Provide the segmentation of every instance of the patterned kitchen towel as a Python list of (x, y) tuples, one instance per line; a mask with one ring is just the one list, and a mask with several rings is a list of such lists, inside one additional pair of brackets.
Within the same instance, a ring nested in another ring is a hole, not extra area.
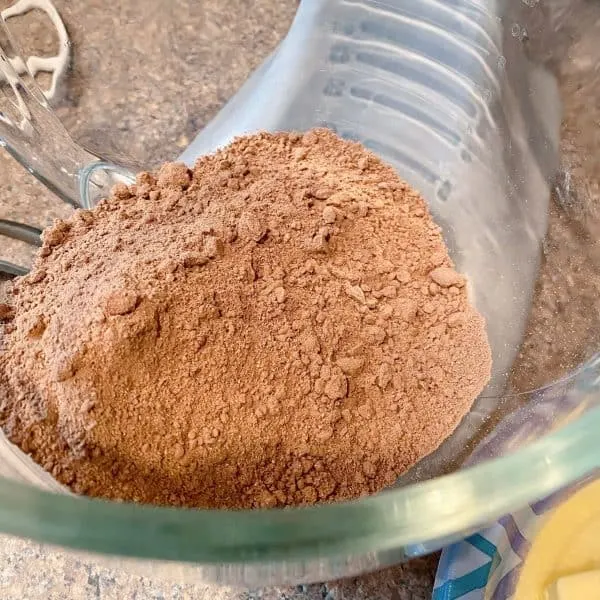
[[(434, 585), (433, 600), (509, 600), (514, 597), (520, 569), (529, 550), (531, 541), (543, 523), (545, 514), (591, 480), (599, 477), (597, 473), (573, 485), (514, 513), (503, 517), (490, 527), (444, 549), (442, 553)], [(596, 384), (600, 356), (596, 356), (574, 375), (533, 393), (528, 404), (498, 426), (492, 434), (480, 444), (467, 464), (473, 464), (507, 454), (580, 417), (584, 411), (596, 408), (598, 404), (597, 394), (591, 392)]]
[(565, 497), (568, 492), (559, 492), (544, 500), (531, 505), (515, 513), (503, 517), (491, 527), (469, 537), (462, 541), (444, 549), (439, 563), (432, 600), (508, 600), (512, 598), (515, 591), (520, 569), (530, 547), (530, 543), (542, 522), (542, 516)]

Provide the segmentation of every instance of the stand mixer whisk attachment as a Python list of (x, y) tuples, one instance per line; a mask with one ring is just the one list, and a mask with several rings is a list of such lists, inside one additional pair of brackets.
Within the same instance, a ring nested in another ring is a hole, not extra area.
[[(89, 208), (107, 195), (113, 185), (120, 181), (131, 181), (133, 177), (129, 171), (102, 160), (78, 145), (70, 136), (51, 108), (50, 103), (56, 96), (61, 79), (68, 70), (71, 54), (71, 44), (64, 24), (51, 0), (18, 0), (15, 4), (0, 12), (0, 144), (32, 174), (63, 200), (76, 208)], [(7, 24), (8, 20), (36, 9), (44, 11), (56, 29), (60, 46), (57, 55), (50, 57), (30, 56), (25, 59), (21, 48)], [(0, 218), (0, 234), (32, 245), (40, 245), (40, 229), (29, 225)], [(0, 259), (0, 272), (11, 276), (26, 274), (28, 267)], [(41, 72), (52, 73), (50, 88), (42, 90), (34, 77)]]

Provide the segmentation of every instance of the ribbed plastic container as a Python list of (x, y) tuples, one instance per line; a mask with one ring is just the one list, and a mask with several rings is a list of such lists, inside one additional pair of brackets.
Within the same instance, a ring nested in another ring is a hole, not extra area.
[[(539, 389), (511, 391), (509, 375), (524, 337), (541, 263), (552, 198), (565, 198), (571, 163), (565, 164), (561, 104), (567, 70), (560, 68), (564, 43), (584, 33), (570, 29), (573, 11), (585, 10), (600, 23), (600, 6), (596, 2), (525, 0), (303, 0), (288, 36), (209, 126), (200, 133), (180, 158), (189, 163), (241, 134), (261, 130), (304, 130), (320, 125), (365, 144), (423, 193), (444, 234), (458, 269), (467, 275), (473, 300), (486, 319), (494, 358), (493, 379), (457, 431), (441, 448), (400, 479), (396, 488), (359, 501), (307, 508), (235, 512), (157, 508), (79, 498), (68, 494), (19, 451), (5, 442), (0, 447), (0, 530), (91, 551), (132, 557), (132, 565), (191, 577), (246, 584), (324, 580), (372, 569), (436, 549), (600, 467), (599, 428), (600, 371), (592, 345), (581, 354), (581, 366)], [(479, 451), (479, 465), (460, 469), (478, 442), (502, 435), (501, 455)], [(581, 220), (586, 199), (557, 205), (566, 220)], [(570, 161), (591, 148), (570, 137)], [(577, 172), (578, 190), (593, 189), (580, 183), (594, 175)], [(583, 257), (594, 252), (592, 241), (580, 246)], [(595, 61), (590, 61), (588, 78), (596, 78)], [(600, 124), (593, 122), (600, 140)], [(155, 562), (166, 559), (180, 564)]]

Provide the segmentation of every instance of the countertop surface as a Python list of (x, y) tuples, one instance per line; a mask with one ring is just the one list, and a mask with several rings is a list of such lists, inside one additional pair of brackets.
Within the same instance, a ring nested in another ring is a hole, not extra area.
[[(133, 167), (149, 167), (178, 155), (276, 45), (289, 26), (297, 5), (296, 0), (125, 0), (108, 4), (103, 0), (55, 0), (72, 39), (72, 65), (61, 83), (55, 109), (73, 136), (89, 148)], [(109, 568), (101, 560), (7, 536), (0, 536), (0, 597), (4, 600), (131, 600), (381, 600), (423, 600), (431, 596), (436, 557), (418, 560), (370, 575), (328, 584), (254, 590), (237, 590), (221, 586), (189, 583), (184, 584), (141, 576), (113, 561)], [(69, 211), (5, 153), (0, 154), (0, 217), (22, 220), (41, 226)], [(32, 14), (11, 23), (27, 53), (53, 54), (58, 46), (50, 24), (42, 14)], [(27, 248), (2, 245), (2, 258), (7, 252), (27, 259)], [(0, 0), (0, 8), (11, 4)]]
[(118, 565), (118, 559), (114, 559), (108, 568), (101, 559), (45, 546), (29, 541), (0, 535), (0, 599), (5, 600), (425, 600), (430, 598), (436, 560), (432, 558), (420, 559), (372, 574), (336, 582), (290, 587), (273, 587), (257, 589), (236, 589), (214, 584), (190, 583), (189, 574), (185, 584), (169, 573), (159, 578), (143, 576), (132, 570)]

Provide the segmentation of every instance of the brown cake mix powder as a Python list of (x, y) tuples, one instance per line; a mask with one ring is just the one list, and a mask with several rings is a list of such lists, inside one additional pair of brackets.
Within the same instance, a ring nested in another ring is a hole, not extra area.
[(239, 139), (214, 155), (199, 159), (192, 171), (180, 164), (165, 164), (156, 175), (141, 173), (133, 186), (120, 185), (94, 211), (80, 211), (45, 232), (43, 246), (31, 274), (15, 281), (11, 305), (0, 306), (0, 321), (4, 322), (0, 360), (1, 423), (9, 438), (76, 493), (151, 503), (205, 507), (268, 507), (346, 499), (378, 491), (438, 445), (453, 431), (489, 378), (491, 358), (482, 318), (469, 303), (464, 278), (454, 270), (439, 230), (420, 195), (359, 144), (343, 141), (325, 129), (303, 134), (259, 134)]

